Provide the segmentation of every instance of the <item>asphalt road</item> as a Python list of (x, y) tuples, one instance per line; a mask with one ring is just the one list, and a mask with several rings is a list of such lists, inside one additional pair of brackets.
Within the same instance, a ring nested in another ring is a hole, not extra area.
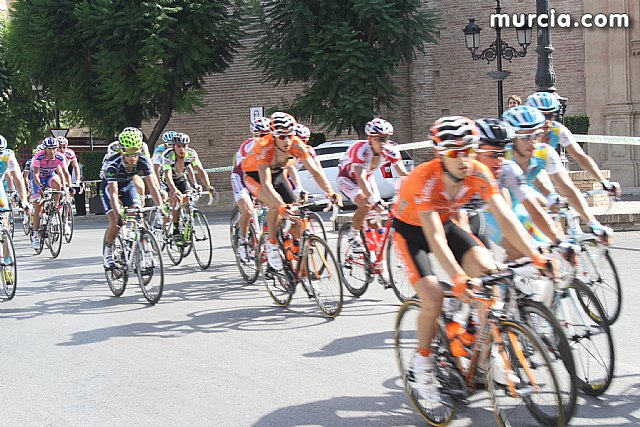
[[(375, 284), (359, 299), (346, 297), (342, 314), (335, 320), (327, 320), (312, 302), (298, 292), (287, 309), (273, 305), (261, 282), (247, 286), (238, 275), (229, 243), (227, 216), (210, 216), (216, 249), (211, 269), (201, 272), (192, 255), (179, 266), (166, 268), (165, 293), (157, 306), (147, 305), (134, 277), (122, 298), (112, 297), (101, 266), (101, 241), (105, 225), (104, 218), (78, 222), (72, 245), (64, 245), (59, 259), (51, 259), (46, 251), (40, 256), (34, 255), (20, 229), (15, 232), (19, 266), (19, 287), (15, 299), (0, 303), (0, 424), (4, 426), (119, 425), (186, 426), (406, 426), (425, 425), (412, 409), (400, 384), (392, 344), (393, 321), (399, 304), (392, 292)], [(640, 273), (637, 251), (614, 250), (614, 256), (624, 284), (623, 314), (613, 328), (617, 359), (616, 378), (607, 393), (599, 398), (580, 396), (578, 412), (571, 425), (582, 426), (640, 425), (640, 348), (634, 324), (640, 319), (640, 289), (633, 278)], [(454, 427), (495, 425), (486, 394), (478, 392), (453, 423)], [(640, 232), (618, 233), (616, 245), (640, 250)]]

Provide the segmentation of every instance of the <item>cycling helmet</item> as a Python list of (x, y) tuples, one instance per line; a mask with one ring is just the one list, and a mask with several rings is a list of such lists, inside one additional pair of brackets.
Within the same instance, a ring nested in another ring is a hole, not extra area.
[(513, 141), (515, 134), (512, 128), (502, 121), (494, 118), (485, 118), (474, 121), (479, 131), (480, 143), (484, 143), (496, 146), (503, 146)]
[(510, 109), (503, 113), (502, 118), (504, 121), (516, 131), (529, 130), (535, 130), (540, 128), (545, 125), (546, 120), (541, 111), (536, 108), (527, 105), (523, 106), (521, 105)]
[(297, 123), (294, 127), (294, 135), (299, 137), (300, 139), (304, 141), (308, 141), (310, 137), (311, 132), (307, 126), (299, 123)]
[(171, 144), (172, 142), (173, 136), (178, 132), (172, 131), (167, 131), (162, 134), (162, 140), (164, 143)]
[(431, 135), (436, 148), (452, 148), (477, 143), (479, 136), (479, 131), (473, 120), (462, 116), (449, 116), (438, 119), (430, 129)]
[(47, 137), (42, 140), (42, 144), (43, 148), (57, 148), (59, 144), (57, 139), (53, 137)]
[(120, 144), (123, 149), (129, 149), (133, 148), (140, 149), (143, 143), (142, 132), (135, 128), (126, 128), (119, 134), (118, 139)]
[(174, 144), (178, 144), (185, 145), (190, 143), (190, 138), (187, 134), (183, 133), (175, 133), (172, 139), (172, 143)]
[(283, 136), (292, 135), (294, 132), (294, 127), (297, 123), (294, 117), (289, 114), (282, 112), (276, 112), (271, 115), (270, 120), (270, 128), (272, 133), (277, 136)]
[(68, 145), (68, 139), (66, 137), (62, 136), (60, 136), (56, 137), (56, 138), (58, 142), (58, 145)]
[(8, 143), (5, 137), (1, 135), (0, 136), (0, 150), (3, 150), (7, 148), (8, 144)]
[(547, 92), (537, 92), (527, 97), (526, 105), (536, 108), (545, 114), (553, 113), (559, 110), (561, 106), (560, 102), (558, 98), (555, 94)]
[(381, 118), (375, 118), (365, 124), (365, 132), (367, 136), (375, 136), (384, 135), (388, 136), (393, 135), (394, 130), (392, 125), (387, 121)]
[(250, 127), (250, 131), (254, 134), (266, 134), (270, 132), (270, 119), (266, 117), (257, 117), (252, 120)]

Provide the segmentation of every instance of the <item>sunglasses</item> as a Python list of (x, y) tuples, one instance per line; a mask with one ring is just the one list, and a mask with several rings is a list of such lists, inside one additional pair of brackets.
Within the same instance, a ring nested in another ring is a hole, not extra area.
[(542, 133), (543, 132), (533, 132), (535, 133), (521, 134), (516, 134), (514, 138), (519, 139), (523, 141), (532, 141), (538, 138)]
[(275, 135), (276, 139), (283, 141), (285, 141), (291, 139), (291, 135)]
[(131, 158), (135, 157), (139, 157), (141, 154), (141, 152), (137, 152), (135, 153), (124, 153), (124, 156), (127, 157)]
[(480, 149), (477, 149), (476, 152), (477, 153), (485, 155), (487, 157), (494, 159), (498, 159), (503, 158), (505, 154), (505, 150)]
[(474, 147), (470, 145), (458, 148), (453, 148), (438, 150), (441, 155), (445, 157), (452, 158), (467, 157), (474, 153)]
[(188, 144), (179, 143), (175, 143), (172, 145), (182, 147), (186, 147)]
[(377, 137), (373, 137), (373, 139), (383, 144), (388, 142), (390, 138), (387, 136), (375, 136)]

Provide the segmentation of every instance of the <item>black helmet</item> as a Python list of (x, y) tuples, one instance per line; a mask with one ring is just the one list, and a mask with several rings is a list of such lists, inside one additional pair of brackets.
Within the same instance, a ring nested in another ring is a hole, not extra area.
[(504, 122), (498, 119), (492, 118), (484, 118), (477, 120), (475, 122), (480, 132), (480, 144), (488, 144), (498, 146), (504, 146), (512, 142), (515, 136), (514, 130)]

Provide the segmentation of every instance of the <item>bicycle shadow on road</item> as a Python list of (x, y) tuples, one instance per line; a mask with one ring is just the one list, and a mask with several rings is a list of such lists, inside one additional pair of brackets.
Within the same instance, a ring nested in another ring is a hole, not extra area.
[(323, 346), (320, 350), (303, 354), (306, 357), (331, 357), (346, 354), (354, 353), (363, 350), (389, 350), (394, 348), (393, 339), (393, 331), (381, 332), (335, 339), (329, 343)]

